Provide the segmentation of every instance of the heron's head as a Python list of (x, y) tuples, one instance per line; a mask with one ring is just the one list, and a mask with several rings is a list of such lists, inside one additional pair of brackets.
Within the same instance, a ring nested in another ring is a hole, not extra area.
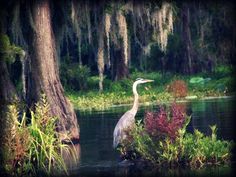
[(141, 84), (150, 82), (154, 82), (154, 80), (145, 79), (141, 78), (137, 78), (135, 82), (137, 84)]

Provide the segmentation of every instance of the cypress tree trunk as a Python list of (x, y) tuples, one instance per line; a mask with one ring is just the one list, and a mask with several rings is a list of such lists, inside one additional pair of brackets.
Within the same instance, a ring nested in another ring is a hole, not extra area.
[(0, 104), (3, 105), (8, 102), (12, 101), (12, 100), (16, 94), (16, 91), (14, 86), (11, 80), (10, 79), (9, 73), (7, 67), (6, 63), (0, 56)]
[(124, 56), (121, 48), (116, 48), (115, 51), (115, 56), (114, 54), (115, 60), (116, 69), (115, 73), (116, 72), (115, 76), (115, 80), (120, 80), (124, 78), (127, 78), (129, 74), (129, 70), (127, 65), (125, 63)]
[(184, 51), (185, 62), (186, 64), (184, 70), (185, 73), (191, 74), (193, 73), (192, 64), (192, 58), (193, 56), (192, 51), (193, 51), (192, 46), (191, 35), (189, 23), (190, 23), (190, 17), (188, 4), (184, 3), (183, 6), (182, 12), (183, 28), (183, 36), (185, 52)]
[[(4, 112), (3, 106), (4, 107), (13, 100), (14, 96), (17, 96), (16, 90), (10, 78), (10, 76), (5, 59), (3, 56), (3, 55), (0, 51), (0, 113), (5, 113)], [(6, 34), (7, 28), (6, 30), (7, 22), (6, 24), (7, 18), (7, 12), (6, 7), (4, 3), (0, 2), (0, 14), (1, 18), (0, 23), (0, 35)], [(5, 41), (2, 40), (5, 40), (1, 38), (0, 40), (0, 44), (1, 50), (2, 52), (2, 48), (5, 44)], [(0, 115), (1, 117), (2, 115), (0, 114)], [(5, 52), (4, 50), (3, 52)]]
[(32, 5), (32, 15), (34, 23), (31, 40), (32, 40), (31, 48), (30, 53), (31, 57), (29, 65), (30, 71), (28, 77), (28, 83), (26, 92), (28, 104), (32, 106), (36, 102), (40, 99), (42, 93), (46, 94), (48, 102), (49, 102), (51, 115), (59, 117), (57, 129), (62, 134), (60, 137), (61, 140), (65, 139), (63, 133), (69, 133), (70, 138), (73, 140), (79, 140), (79, 129), (75, 112), (67, 99), (64, 95), (64, 91), (59, 78), (59, 73), (57, 61), (56, 49), (54, 36), (52, 28), (50, 11), (50, 7), (49, 0), (43, 0), (41, 1), (35, 1)]
[(125, 16), (123, 15), (121, 11), (117, 11), (116, 16), (116, 20), (118, 25), (118, 29), (119, 37), (117, 43), (116, 45), (115, 43), (115, 51), (116, 69), (116, 75), (115, 80), (119, 80), (125, 78), (127, 78), (129, 74), (128, 65), (128, 59), (129, 61), (128, 54), (128, 37), (127, 24)]

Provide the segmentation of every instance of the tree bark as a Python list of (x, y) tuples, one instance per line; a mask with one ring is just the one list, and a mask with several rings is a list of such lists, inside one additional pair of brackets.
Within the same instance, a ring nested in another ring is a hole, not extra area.
[(13, 101), (14, 97), (17, 96), (15, 88), (11, 80), (10, 81), (10, 76), (7, 67), (6, 63), (0, 56), (0, 104), (3, 105), (12, 101)]
[(190, 17), (188, 4), (184, 3), (183, 6), (182, 12), (183, 28), (183, 36), (185, 52), (184, 51), (186, 66), (188, 66), (184, 68), (184, 72), (189, 73), (187, 74), (191, 74), (193, 73), (192, 66), (192, 56), (193, 58), (192, 51), (193, 51), (192, 46), (191, 36), (190, 27)]
[(128, 77), (129, 73), (128, 65), (125, 64), (124, 56), (122, 50), (122, 48), (117, 48), (116, 47), (114, 56), (115, 58), (115, 63), (116, 67), (115, 80), (120, 80)]
[[(4, 107), (13, 100), (15, 96), (17, 97), (18, 99), (17, 94), (15, 87), (12, 82), (10, 78), (10, 75), (7, 66), (7, 64), (4, 58), (2, 53), (0, 53), (0, 113), (4, 110), (3, 107)], [(0, 5), (0, 15), (2, 18), (0, 21), (0, 35), (6, 34), (7, 28), (6, 30), (7, 22), (6, 24), (7, 18), (7, 10), (3, 7), (5, 7), (5, 4), (1, 2)], [(0, 46), (3, 46), (4, 41), (0, 41)], [(1, 117), (1, 114), (0, 115)]]
[(52, 116), (57, 116), (59, 119), (57, 127), (57, 131), (60, 132), (60, 139), (63, 140), (65, 139), (65, 134), (69, 132), (69, 139), (78, 141), (79, 137), (79, 128), (76, 115), (72, 107), (67, 99), (64, 95), (64, 91), (59, 78), (59, 72), (57, 60), (55, 41), (51, 22), (50, 7), (49, 0), (44, 0), (40, 1), (35, 1), (32, 5), (32, 14), (34, 25), (32, 32), (32, 43), (30, 52), (31, 58), (29, 63), (30, 71), (28, 77), (28, 83), (26, 92), (28, 104), (32, 106), (36, 102), (40, 99), (42, 93), (46, 94), (48, 101), (50, 105), (50, 111)]

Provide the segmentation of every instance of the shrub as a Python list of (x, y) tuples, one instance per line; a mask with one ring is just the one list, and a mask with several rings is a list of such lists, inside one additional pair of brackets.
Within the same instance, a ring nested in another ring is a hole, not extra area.
[[(171, 108), (172, 112), (167, 112), (162, 108), (159, 113), (147, 113), (146, 118), (145, 116), (144, 124), (138, 121), (134, 129), (130, 130), (128, 135), (128, 139), (125, 139), (122, 143), (123, 146), (119, 149), (123, 155), (128, 155), (127, 151), (132, 151), (132, 155), (127, 156), (133, 158), (140, 159), (155, 165), (189, 165), (193, 168), (197, 168), (207, 164), (220, 164), (229, 163), (231, 156), (231, 151), (233, 146), (232, 142), (217, 139), (217, 135), (216, 134), (217, 130), (216, 125), (210, 127), (212, 132), (210, 136), (206, 136), (202, 133), (196, 129), (195, 129), (193, 134), (186, 132), (186, 128), (190, 121), (190, 117), (182, 114), (182, 110), (174, 104)], [(176, 122), (171, 122), (175, 119)], [(173, 132), (171, 128), (173, 128)]]
[(60, 67), (60, 74), (62, 81), (63, 85), (67, 88), (77, 90), (86, 90), (88, 85), (88, 79), (90, 75), (90, 71), (89, 67), (80, 65), (78, 64), (70, 64), (62, 63)]
[(217, 78), (220, 78), (228, 76), (232, 74), (233, 74), (233, 72), (234, 68), (231, 66), (224, 65), (220, 65), (216, 67), (215, 66), (214, 73)]
[(160, 111), (155, 113), (151, 112), (147, 112), (144, 119), (144, 126), (147, 132), (152, 136), (158, 139), (168, 137), (173, 140), (176, 138), (178, 130), (182, 127), (185, 121), (185, 113), (183, 108), (175, 103), (173, 104), (172, 103), (170, 114), (168, 114), (167, 110), (166, 112), (162, 106), (160, 109)]
[(174, 80), (176, 81), (172, 81), (168, 86), (167, 84), (166, 90), (171, 93), (172, 93), (175, 98), (178, 98), (187, 96), (188, 90), (187, 86), (185, 82), (186, 81), (180, 80)]
[(217, 134), (217, 129), (216, 125), (212, 125), (214, 126), (210, 126), (211, 131), (211, 135), (210, 136), (206, 136), (202, 133), (199, 130), (195, 129), (193, 134), (187, 133), (176, 142), (176, 146), (180, 146), (182, 150), (181, 157), (183, 159), (187, 159), (192, 167), (197, 167), (202, 166), (205, 164), (213, 164), (228, 163), (231, 157), (231, 152), (233, 145), (233, 143), (228, 141), (222, 140), (218, 140), (217, 137), (216, 132)]

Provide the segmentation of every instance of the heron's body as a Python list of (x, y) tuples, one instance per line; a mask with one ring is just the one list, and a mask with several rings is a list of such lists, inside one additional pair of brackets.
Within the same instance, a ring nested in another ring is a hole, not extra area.
[(137, 91), (137, 85), (142, 83), (151, 82), (153, 81), (151, 80), (146, 80), (140, 79), (136, 81), (135, 81), (133, 85), (134, 103), (132, 109), (128, 111), (121, 117), (116, 125), (116, 126), (113, 133), (113, 147), (116, 148), (122, 140), (126, 138), (126, 130), (131, 129), (135, 124), (135, 116), (138, 110), (138, 96), (139, 98)]
[(119, 120), (114, 130), (113, 137), (114, 137), (113, 142), (113, 147), (116, 148), (121, 141), (122, 140), (126, 138), (126, 135), (125, 130), (127, 130), (133, 126), (134, 126), (135, 122), (135, 118), (134, 120), (135, 114), (131, 113), (131, 111), (127, 111)]

